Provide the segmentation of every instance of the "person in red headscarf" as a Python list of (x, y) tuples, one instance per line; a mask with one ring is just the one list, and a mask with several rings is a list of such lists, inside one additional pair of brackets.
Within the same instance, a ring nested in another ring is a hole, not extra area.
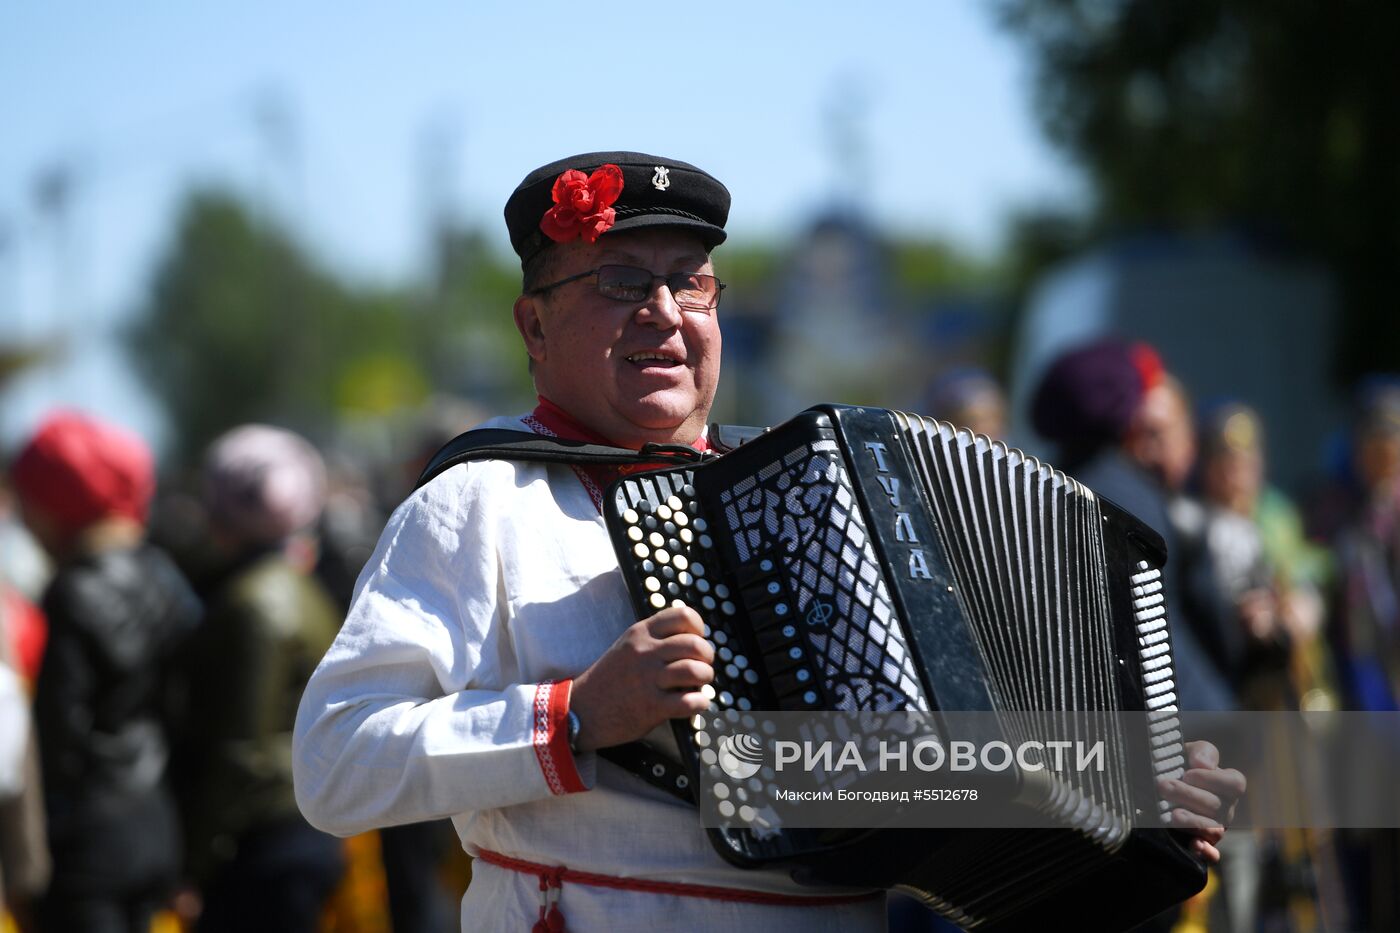
[(168, 752), (164, 723), (165, 677), (168, 659), (199, 618), (199, 603), (170, 559), (145, 541), (145, 522), (154, 487), (154, 462), (148, 447), (134, 435), (76, 412), (61, 412), (48, 418), (18, 454), (10, 476), (25, 524), (52, 558), (57, 569), (41, 601), (50, 632), (36, 687), (35, 710), (53, 866), (51, 883), (37, 910), (40, 929), (59, 931), (144, 931), (177, 875), (179, 839), (175, 810), (163, 778)]

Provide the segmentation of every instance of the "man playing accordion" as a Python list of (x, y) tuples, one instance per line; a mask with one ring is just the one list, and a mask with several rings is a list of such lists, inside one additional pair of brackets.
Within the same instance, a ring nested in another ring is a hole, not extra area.
[[(694, 610), (673, 606), (636, 621), (602, 516), (602, 496), (619, 468), (495, 459), (456, 465), (421, 487), (394, 513), (362, 575), (344, 627), (307, 688), (297, 721), (295, 764), (298, 800), (311, 823), (336, 834), (451, 816), (476, 866), (461, 912), (463, 930), (559, 930), (601, 930), (880, 930), (885, 924), (884, 892), (799, 887), (784, 871), (735, 869), (716, 854), (695, 811), (595, 754), (639, 738), (675, 752), (668, 721), (705, 710), (715, 653)], [(724, 240), (730, 193), (714, 177), (685, 163), (630, 151), (573, 156), (529, 173), (504, 209), (512, 244), (522, 261), (524, 288), (513, 309), (540, 400), (534, 412), (484, 426), (637, 450), (649, 442), (707, 449), (706, 426), (720, 370), (719, 283), (709, 253)], [(1244, 780), (1217, 765), (1215, 749), (1199, 744), (1174, 799), (1199, 817), (1196, 849), (1210, 860)]]

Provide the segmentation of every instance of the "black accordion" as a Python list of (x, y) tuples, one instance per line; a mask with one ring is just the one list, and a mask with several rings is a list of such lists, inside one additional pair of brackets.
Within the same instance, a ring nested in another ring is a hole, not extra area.
[[(711, 742), (730, 717), (750, 711), (920, 711), (1039, 710), (1146, 711), (1144, 731), (1125, 739), (1135, 787), (1165, 813), (1154, 779), (1181, 775), (1184, 763), (1161, 578), (1166, 556), (1161, 537), (1134, 517), (1053, 468), (994, 441), (928, 418), (875, 408), (818, 406), (710, 461), (626, 476), (609, 490), (603, 509), (639, 619), (680, 602), (700, 612), (717, 653), (711, 713), (673, 726), (692, 783), (717, 772)], [(1005, 931), (1040, 926), (1058, 910), (1078, 929), (1125, 930), (1202, 889), (1206, 870), (1176, 830), (1138, 827), (1110, 834), (1070, 822), (1056, 828), (819, 830), (796, 828), (760, 834), (737, 820), (709, 833), (720, 855), (741, 867), (785, 867), (802, 883), (897, 889), (911, 894), (967, 929)], [(1121, 826), (1143, 825), (1124, 813)]]

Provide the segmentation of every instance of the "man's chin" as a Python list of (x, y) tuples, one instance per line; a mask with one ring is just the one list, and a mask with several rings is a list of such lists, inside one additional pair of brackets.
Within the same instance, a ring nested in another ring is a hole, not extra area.
[(679, 405), (658, 403), (637, 405), (624, 412), (624, 417), (636, 430), (639, 436), (645, 436), (647, 440), (658, 442), (690, 443), (696, 439), (705, 420), (703, 415), (697, 416), (694, 408)]

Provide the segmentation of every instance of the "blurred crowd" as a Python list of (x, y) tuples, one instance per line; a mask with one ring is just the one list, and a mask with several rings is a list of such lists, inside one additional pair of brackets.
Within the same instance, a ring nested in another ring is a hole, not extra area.
[[(370, 465), (322, 452), (298, 434), (264, 424), (235, 426), (209, 445), (197, 475), (157, 479), (152, 453), (141, 439), (76, 411), (54, 412), (10, 459), (0, 491), (0, 872), (9, 930), (253, 930), (436, 931), (456, 929), (457, 902), (471, 872), (447, 824), (400, 827), (346, 842), (317, 832), (299, 815), (291, 787), (291, 732), (301, 689), (334, 635), (387, 513), (410, 489), (419, 467), (438, 446), (479, 418), (461, 409), (424, 421), (393, 464)], [(1243, 399), (1196, 399), (1148, 346), (1107, 338), (1075, 348), (1050, 365), (1032, 402), (1032, 422), (1050, 449), (1033, 451), (1140, 517), (1164, 535), (1171, 555), (1167, 578), (1183, 708), (1210, 710), (1398, 710), (1400, 694), (1400, 379), (1376, 378), (1357, 388), (1349, 440), (1334, 477), (1296, 501), (1269, 482), (1268, 426)], [(1180, 933), (1400, 929), (1396, 832), (1240, 832), (1228, 834), (1225, 862), (1205, 893), (1163, 925)], [(924, 400), (925, 412), (997, 438), (1006, 434), (1006, 396), (991, 376), (970, 368), (940, 376)], [(923, 929), (933, 921), (896, 911), (892, 929)]]
[[(0, 757), (0, 885), (7, 910), (4, 929), (21, 931), (252, 930), (438, 931), (454, 929), (466, 865), (449, 824), (403, 827), (344, 842), (309, 827), (296, 808), (291, 773), (291, 739), (297, 705), (307, 679), (336, 634), (361, 564), (368, 557), (387, 513), (416, 477), (415, 451), (383, 475), (379, 496), (364, 471), (323, 455), (308, 440), (288, 430), (255, 423), (232, 428), (208, 446), (196, 475), (164, 478), (159, 487), (152, 452), (139, 437), (79, 412), (59, 410), (47, 418), (11, 460), (0, 493), (0, 622)], [(422, 458), (447, 439), (428, 432)]]

